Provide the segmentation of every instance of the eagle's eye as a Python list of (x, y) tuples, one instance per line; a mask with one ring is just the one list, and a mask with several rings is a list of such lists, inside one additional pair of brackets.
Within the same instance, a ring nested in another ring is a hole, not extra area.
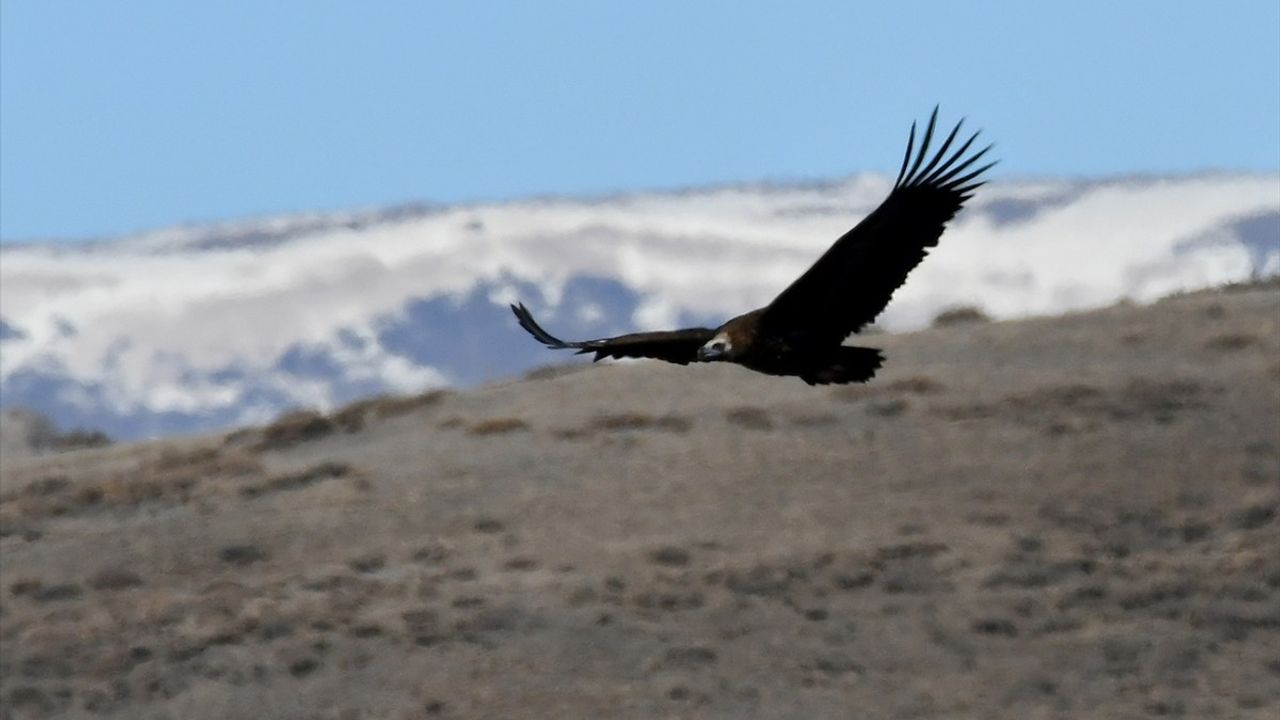
[(716, 341), (711, 344), (711, 349), (720, 352), (724, 352), (727, 347), (726, 343), (722, 341)]

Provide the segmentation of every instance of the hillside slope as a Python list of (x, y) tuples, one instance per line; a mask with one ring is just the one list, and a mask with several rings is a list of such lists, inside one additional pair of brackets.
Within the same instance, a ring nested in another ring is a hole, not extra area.
[(364, 403), (328, 417), (300, 415), (237, 433), (69, 452), (5, 462), (1, 476), (0, 694), (10, 717), (354, 718), (479, 717), (897, 718), (1274, 717), (1280, 693), (1280, 294), (1274, 285), (1044, 319), (955, 326), (872, 339), (887, 349), (887, 370), (868, 386), (831, 389), (751, 374), (734, 367), (675, 367), (643, 362), (557, 369), (468, 391)]

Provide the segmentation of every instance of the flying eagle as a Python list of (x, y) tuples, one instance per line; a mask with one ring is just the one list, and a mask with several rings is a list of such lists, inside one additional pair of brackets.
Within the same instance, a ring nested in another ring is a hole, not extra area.
[(913, 122), (903, 162), (892, 191), (878, 208), (836, 241), (819, 260), (768, 305), (731, 319), (716, 329), (698, 328), (628, 334), (615, 337), (573, 342), (560, 340), (540, 327), (522, 303), (511, 306), (522, 328), (551, 349), (576, 349), (579, 354), (595, 353), (595, 358), (652, 358), (683, 365), (693, 362), (729, 361), (765, 374), (798, 377), (810, 384), (840, 384), (870, 380), (885, 358), (878, 349), (842, 345), (845, 339), (875, 320), (908, 275), (938, 241), (947, 224), (983, 182), (980, 178), (995, 162), (970, 170), (992, 145), (966, 156), (978, 133), (947, 155), (964, 121), (960, 121), (926, 163), (937, 120), (936, 106), (912, 161), (917, 126)]

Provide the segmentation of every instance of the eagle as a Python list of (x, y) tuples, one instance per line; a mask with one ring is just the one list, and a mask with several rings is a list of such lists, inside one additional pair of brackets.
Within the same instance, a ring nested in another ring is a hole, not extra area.
[(736, 316), (715, 329), (702, 327), (627, 334), (614, 337), (570, 342), (556, 338), (540, 326), (522, 302), (510, 306), (522, 328), (547, 347), (595, 354), (595, 358), (650, 358), (683, 365), (693, 362), (730, 362), (761, 373), (777, 376), (796, 376), (811, 385), (859, 383), (870, 380), (885, 360), (879, 349), (843, 345), (845, 340), (871, 323), (882, 312), (909, 274), (937, 244), (946, 226), (983, 182), (982, 175), (997, 163), (993, 162), (971, 169), (992, 148), (992, 144), (968, 155), (979, 131), (949, 154), (964, 121), (960, 120), (933, 155), (929, 155), (939, 112), (935, 106), (915, 155), (916, 122), (912, 124), (903, 161), (892, 191), (876, 209), (837, 240), (808, 270), (764, 307)]

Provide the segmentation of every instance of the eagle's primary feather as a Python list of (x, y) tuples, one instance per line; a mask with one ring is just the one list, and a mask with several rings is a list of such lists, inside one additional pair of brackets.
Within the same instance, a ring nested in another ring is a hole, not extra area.
[(967, 154), (979, 134), (975, 133), (953, 152), (949, 152), (964, 122), (960, 121), (931, 156), (929, 152), (939, 112), (935, 106), (915, 156), (916, 124), (912, 125), (903, 162), (891, 192), (879, 207), (836, 241), (817, 262), (765, 307), (734, 318), (717, 329), (701, 328), (629, 334), (616, 337), (572, 342), (561, 341), (541, 328), (522, 304), (511, 306), (521, 326), (540, 342), (553, 349), (573, 349), (599, 358), (644, 357), (682, 364), (698, 361), (727, 360), (767, 374), (797, 376), (811, 384), (864, 382), (873, 376), (884, 357), (875, 349), (841, 346), (845, 338), (869, 324), (886, 307), (894, 292), (937, 243), (947, 224), (983, 182), (979, 179), (995, 162), (971, 169), (992, 147)]

